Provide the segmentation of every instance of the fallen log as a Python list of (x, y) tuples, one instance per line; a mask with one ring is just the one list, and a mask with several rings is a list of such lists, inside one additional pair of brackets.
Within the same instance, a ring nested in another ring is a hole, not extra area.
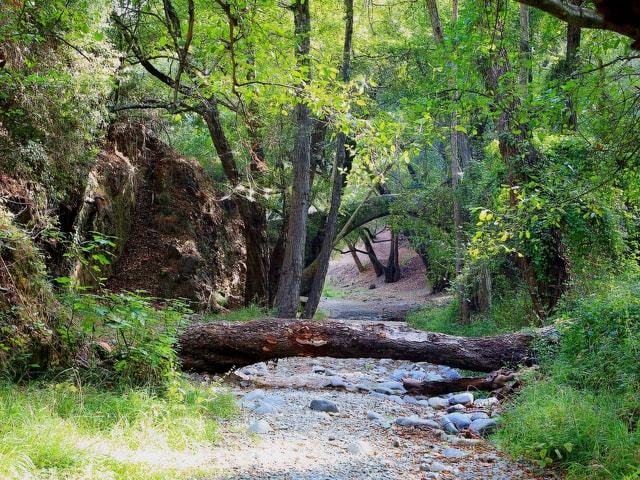
[(509, 372), (501, 369), (493, 372), (485, 377), (465, 377), (454, 379), (445, 379), (436, 381), (420, 380), (409, 378), (403, 379), (403, 384), (408, 393), (416, 395), (439, 395), (459, 391), (467, 391), (471, 390), (480, 391), (493, 391), (503, 388), (509, 382), (514, 380), (518, 374), (514, 372)]
[(180, 335), (176, 349), (183, 368), (189, 370), (219, 373), (263, 361), (296, 356), (347, 358), (384, 358), (420, 361), (480, 372), (490, 372), (506, 366), (514, 366), (524, 363), (535, 356), (533, 344), (535, 339), (541, 336), (549, 340), (555, 339), (555, 329), (548, 327), (534, 332), (469, 338), (415, 330), (403, 325), (389, 325), (380, 323), (332, 322), (279, 319), (265, 319), (243, 323), (215, 322), (190, 326)]

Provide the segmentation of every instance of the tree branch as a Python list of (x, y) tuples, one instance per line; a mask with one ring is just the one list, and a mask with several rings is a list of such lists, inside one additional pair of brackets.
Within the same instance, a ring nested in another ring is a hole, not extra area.
[(630, 46), (636, 49), (640, 49), (640, 26), (633, 19), (634, 12), (629, 10), (629, 15), (625, 23), (619, 20), (620, 11), (615, 18), (608, 18), (608, 11), (603, 2), (595, 2), (599, 7), (600, 12), (592, 9), (579, 6), (570, 3), (566, 3), (561, 0), (515, 0), (521, 3), (531, 6), (550, 14), (574, 26), (584, 28), (606, 30), (612, 31), (633, 39), (634, 43)]

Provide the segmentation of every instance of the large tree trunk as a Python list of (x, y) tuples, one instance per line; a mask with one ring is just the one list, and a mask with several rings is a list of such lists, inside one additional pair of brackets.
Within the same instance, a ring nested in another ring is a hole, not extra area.
[[(296, 125), (297, 130), (293, 163), (293, 181), (291, 206), (288, 223), (283, 265), (274, 304), (279, 318), (295, 317), (298, 308), (303, 269), (310, 187), (311, 124), (310, 107), (301, 100), (295, 107)], [(311, 21), (309, 5), (309, 0), (297, 0), (290, 7), (294, 13), (295, 33), (298, 39), (298, 49), (296, 53), (299, 67), (306, 69), (307, 81), (310, 81), (310, 41)], [(300, 96), (304, 87), (300, 85)]]
[(346, 358), (387, 358), (429, 362), (473, 371), (490, 372), (508, 366), (524, 363), (534, 355), (533, 348), (534, 340), (540, 336), (552, 338), (555, 331), (551, 328), (543, 329), (535, 333), (519, 333), (495, 336), (468, 338), (413, 330), (405, 326), (390, 326), (379, 323), (362, 323), (325, 322), (265, 319), (243, 323), (217, 322), (191, 326), (180, 336), (177, 352), (184, 369), (211, 372), (223, 372), (262, 361), (281, 358), (300, 356)]

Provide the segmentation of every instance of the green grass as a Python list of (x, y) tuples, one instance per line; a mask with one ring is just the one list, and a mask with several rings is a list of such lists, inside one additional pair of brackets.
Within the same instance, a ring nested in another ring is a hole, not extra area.
[(620, 401), (619, 396), (602, 393), (597, 395), (588, 391), (580, 391), (570, 386), (548, 380), (530, 382), (512, 406), (501, 418), (502, 427), (494, 439), (515, 457), (523, 457), (543, 467), (549, 466), (553, 463), (562, 465), (570, 479), (622, 479), (633, 474), (633, 466), (640, 465), (640, 439), (630, 431), (629, 424), (619, 415)]
[(178, 379), (171, 381), (164, 395), (145, 388), (111, 390), (68, 382), (56, 383), (32, 383), (20, 386), (4, 382), (0, 383), (0, 478), (13, 479), (31, 478), (36, 479), (164, 479), (191, 478), (206, 471), (206, 458), (196, 455), (220, 440), (217, 419), (234, 416), (237, 411), (232, 395), (217, 385), (197, 387)]
[(409, 325), (415, 329), (454, 335), (473, 337), (495, 335), (512, 331), (517, 328), (512, 325), (499, 324), (491, 317), (481, 317), (477, 316), (473, 317), (471, 323), (467, 325), (461, 325), (458, 321), (458, 310), (457, 303), (454, 301), (447, 305), (437, 305), (429, 306), (417, 312), (409, 313), (406, 320)]
[(563, 334), (560, 349), (553, 355), (548, 357), (542, 366), (543, 380), (531, 380), (502, 419), (502, 427), (496, 438), (509, 451), (516, 457), (523, 456), (545, 467), (552, 465), (561, 465), (570, 480), (603, 479), (640, 480), (640, 275), (633, 273), (609, 280), (591, 294), (580, 296), (568, 296), (558, 317), (558, 325)]

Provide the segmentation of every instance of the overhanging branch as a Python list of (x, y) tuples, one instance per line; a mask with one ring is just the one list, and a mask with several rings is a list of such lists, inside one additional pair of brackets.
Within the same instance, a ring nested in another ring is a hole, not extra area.
[[(617, 2), (613, 0), (596, 2), (598, 11), (568, 3), (561, 0), (516, 0), (516, 1), (536, 8), (552, 15), (574, 26), (583, 28), (607, 30), (612, 31), (633, 39), (632, 48), (640, 49), (640, 25), (637, 21), (637, 13), (631, 8), (632, 2)], [(622, 10), (628, 9), (627, 16)]]

